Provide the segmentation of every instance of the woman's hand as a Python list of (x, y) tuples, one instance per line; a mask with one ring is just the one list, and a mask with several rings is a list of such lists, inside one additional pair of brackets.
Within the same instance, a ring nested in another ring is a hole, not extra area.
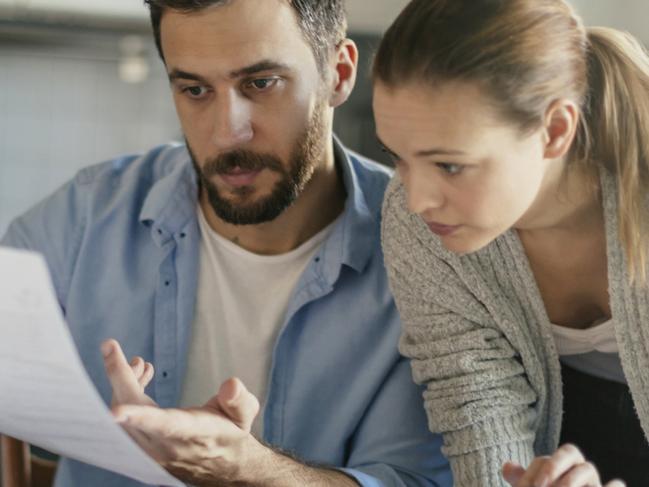
[[(537, 457), (527, 469), (515, 463), (509, 462), (503, 466), (503, 478), (513, 487), (603, 487), (596, 467), (592, 463), (587, 462), (580, 450), (572, 444), (562, 445), (552, 456)], [(617, 480), (607, 483), (605, 487), (625, 487), (624, 482)]]

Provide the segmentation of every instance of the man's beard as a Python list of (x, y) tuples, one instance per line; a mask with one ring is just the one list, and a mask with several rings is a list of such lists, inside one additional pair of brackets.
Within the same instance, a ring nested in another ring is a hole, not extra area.
[[(270, 153), (259, 153), (242, 149), (225, 153), (207, 161), (201, 169), (187, 141), (187, 147), (202, 190), (205, 191), (209, 202), (216, 215), (225, 222), (236, 225), (253, 225), (271, 221), (275, 219), (296, 201), (312, 177), (317, 166), (323, 156), (325, 144), (324, 106), (320, 104), (316, 109), (308, 124), (295, 143), (289, 159), (288, 169), (278, 157)], [(246, 186), (237, 188), (233, 191), (239, 202), (233, 201), (223, 196), (217, 187), (209, 178), (214, 175), (230, 173), (236, 169), (247, 171), (260, 171), (266, 169), (277, 173), (281, 176), (269, 195), (248, 203), (244, 202), (254, 194), (254, 188)]]

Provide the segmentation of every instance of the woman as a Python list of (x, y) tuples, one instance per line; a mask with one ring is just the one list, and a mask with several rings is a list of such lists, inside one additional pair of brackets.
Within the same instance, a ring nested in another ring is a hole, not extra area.
[(384, 207), (383, 244), (393, 290), (405, 325), (400, 350), (412, 359), (414, 380), (427, 386), (424, 397), (431, 430), (443, 433), (457, 486), (598, 486), (619, 477), (634, 486), (649, 486), (649, 298), (647, 274), (649, 247), (649, 59), (636, 40), (608, 28), (585, 29), (564, 0), (413, 0), (387, 32), (375, 60), (375, 112), (378, 136), (395, 161), (398, 175), (387, 194)]

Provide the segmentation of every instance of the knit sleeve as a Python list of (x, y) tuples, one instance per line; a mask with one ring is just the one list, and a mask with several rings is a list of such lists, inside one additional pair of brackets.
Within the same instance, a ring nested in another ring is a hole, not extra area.
[(415, 382), (426, 385), (424, 401), (430, 430), (444, 435), (444, 453), (450, 461), (456, 487), (508, 486), (501, 476), (502, 465), (510, 459), (525, 466), (534, 458), (535, 393), (527, 380), (517, 352), (503, 334), (494, 319), (457, 272), (459, 258), (443, 249), (419, 218), (407, 212), (402, 188), (395, 179), (387, 192), (383, 210), (383, 244), (390, 283), (403, 323), (400, 352), (410, 358)]

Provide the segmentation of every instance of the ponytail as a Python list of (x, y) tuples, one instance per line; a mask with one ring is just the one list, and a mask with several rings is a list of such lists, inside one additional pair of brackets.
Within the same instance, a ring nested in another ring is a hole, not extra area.
[(584, 122), (573, 149), (573, 161), (587, 165), (602, 165), (615, 175), (618, 188), (618, 205), (619, 237), (626, 254), (628, 270), (631, 281), (639, 280), (642, 285), (647, 284), (647, 268), (649, 249), (649, 218), (647, 193), (649, 189), (649, 56), (641, 44), (630, 35), (613, 29), (597, 27), (588, 29), (589, 44), (588, 71), (589, 90), (584, 107)]

